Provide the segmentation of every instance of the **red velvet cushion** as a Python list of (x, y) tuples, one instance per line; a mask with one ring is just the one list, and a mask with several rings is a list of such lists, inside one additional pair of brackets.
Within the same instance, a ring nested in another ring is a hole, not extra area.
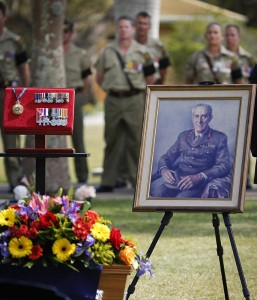
[[(23, 107), (23, 112), (18, 115), (13, 113), (12, 109), (16, 102), (16, 98), (12, 88), (5, 88), (4, 105), (4, 112), (2, 130), (7, 133), (20, 134), (45, 135), (72, 135), (73, 131), (74, 113), (74, 101), (75, 93), (74, 89), (62, 88), (28, 88), (20, 99), (20, 103)], [(52, 97), (57, 92), (57, 98), (63, 99), (63, 93), (68, 93), (69, 98), (67, 103), (64, 98), (64, 103), (56, 103), (56, 100), (51, 100), (55, 103), (44, 103), (40, 100), (41, 103), (35, 103), (35, 98), (40, 98), (43, 93), (51, 93)], [(39, 118), (41, 112), (49, 115), (49, 122), (42, 122), (43, 118)], [(17, 96), (22, 92), (23, 88), (18, 86), (15, 90)], [(59, 114), (59, 118), (54, 117), (55, 113)]]

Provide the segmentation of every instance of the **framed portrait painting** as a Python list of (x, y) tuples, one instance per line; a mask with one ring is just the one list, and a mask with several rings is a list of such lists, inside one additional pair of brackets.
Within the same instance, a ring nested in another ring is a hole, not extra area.
[(139, 162), (133, 207), (133, 211), (155, 211), (159, 210), (213, 212), (243, 212), (250, 153), (250, 146), (256, 87), (255, 85), (247, 84), (245, 85), (203, 85), (147, 86), (147, 91)]

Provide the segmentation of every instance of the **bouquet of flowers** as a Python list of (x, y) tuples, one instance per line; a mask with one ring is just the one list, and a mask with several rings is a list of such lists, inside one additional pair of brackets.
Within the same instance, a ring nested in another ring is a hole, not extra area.
[(120, 264), (129, 265), (138, 271), (138, 277), (147, 271), (151, 273), (151, 263), (138, 252), (136, 245), (133, 241), (123, 237), (119, 229), (111, 226), (111, 222), (100, 216), (96, 211), (90, 210), (90, 203), (86, 201), (80, 202), (74, 200), (68, 195), (61, 196), (61, 190), (56, 196), (40, 195), (33, 192), (31, 197), (25, 198), (23, 203), (21, 202), (7, 207), (0, 212), (0, 263), (9, 263), (15, 265), (20, 265), (31, 268), (35, 264), (40, 264), (47, 267), (49, 263), (57, 264), (64, 264), (76, 270), (76, 263), (81, 264), (87, 268), (100, 268), (104, 265)]

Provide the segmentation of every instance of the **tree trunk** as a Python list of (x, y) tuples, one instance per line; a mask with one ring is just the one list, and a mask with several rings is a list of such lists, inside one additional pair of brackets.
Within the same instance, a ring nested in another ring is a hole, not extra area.
[[(32, 60), (31, 62), (32, 86), (37, 87), (65, 87), (65, 75), (64, 60), (62, 40), (63, 23), (64, 19), (66, 2), (65, 0), (39, 0), (35, 1), (31, 1), (33, 24)], [(56, 192), (60, 186), (67, 190), (71, 185), (67, 158), (46, 158), (46, 173), (41, 175), (46, 177), (46, 192)], [(51, 135), (47, 137), (47, 148), (67, 148), (66, 136), (61, 136)], [(26, 147), (32, 141), (31, 137), (28, 137)]]
[(160, 0), (114, 0), (114, 17), (116, 21), (121, 15), (129, 15), (134, 18), (138, 12), (143, 11), (144, 11), (148, 12), (151, 16), (152, 20), (152, 24), (150, 34), (152, 37), (157, 38), (159, 37), (160, 14)]

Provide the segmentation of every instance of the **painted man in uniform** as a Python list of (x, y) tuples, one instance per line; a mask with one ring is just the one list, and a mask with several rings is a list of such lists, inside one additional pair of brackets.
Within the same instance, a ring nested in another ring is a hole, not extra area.
[[(101, 52), (96, 64), (96, 79), (99, 85), (106, 91), (107, 95), (105, 101), (105, 140), (106, 144), (104, 158), (104, 168), (101, 185), (97, 188), (97, 192), (111, 192), (115, 184), (117, 177), (117, 169), (119, 161), (121, 146), (123, 142), (123, 136), (126, 140), (126, 155), (128, 162), (128, 173), (130, 181), (135, 184), (140, 145), (141, 134), (145, 97), (145, 90), (146, 84), (153, 84), (155, 69), (151, 57), (144, 46), (139, 44), (133, 39), (134, 33), (133, 19), (128, 16), (121, 16), (117, 22), (117, 26), (118, 36), (115, 42), (106, 46)], [(118, 55), (120, 55), (122, 62), (120, 60)], [(125, 76), (125, 71), (128, 77)]]
[[(6, 87), (10, 87), (23, 86), (21, 87), (29, 86), (30, 82), (30, 71), (28, 63), (28, 56), (23, 42), (21, 37), (9, 30), (5, 25), (7, 18), (7, 7), (4, 2), (0, 1), (0, 97), (1, 101), (0, 110), (0, 124), (2, 124), (3, 112), (3, 106), (4, 90)], [(14, 157), (8, 157), (4, 159), (6, 174), (10, 188), (11, 193), (13, 189), (18, 183), (22, 174), (20, 160)], [(11, 148), (20, 148), (19, 136), (15, 135), (7, 135), (2, 132), (4, 150)], [(21, 103), (22, 99), (20, 99)]]
[(151, 189), (150, 195), (153, 197), (160, 197), (195, 198), (208, 197), (207, 189), (213, 184), (217, 190), (218, 197), (223, 198), (228, 198), (230, 194), (231, 181), (227, 180), (231, 171), (230, 157), (227, 140), (227, 136), (223, 133), (208, 127), (213, 117), (212, 108), (210, 105), (200, 103), (195, 106), (192, 111), (192, 120), (193, 128), (180, 133), (176, 141), (160, 159), (158, 163), (158, 171), (163, 180), (163, 184), (155, 188)]
[[(72, 138), (73, 145), (77, 153), (85, 153), (84, 136), (83, 113), (82, 109), (83, 105), (90, 103), (95, 104), (94, 99), (95, 101), (93, 90), (91, 63), (88, 53), (83, 49), (77, 46), (72, 42), (74, 25), (72, 21), (68, 20), (65, 20), (63, 34), (64, 59), (66, 74), (66, 88), (75, 88), (74, 120), (74, 126)], [(77, 157), (74, 159), (75, 163), (75, 170), (78, 182), (78, 184), (86, 183), (88, 179), (88, 168), (87, 159), (82, 157)]]

